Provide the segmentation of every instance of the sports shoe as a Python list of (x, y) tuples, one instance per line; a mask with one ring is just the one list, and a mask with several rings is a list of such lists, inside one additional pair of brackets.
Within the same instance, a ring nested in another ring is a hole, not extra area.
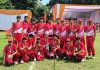
[(15, 60), (14, 64), (18, 64), (17, 60), (16, 62)]
[(23, 62), (25, 61), (21, 60), (21, 64), (25, 63)]
[(80, 61), (83, 62), (87, 59), (85, 58), (84, 58)]

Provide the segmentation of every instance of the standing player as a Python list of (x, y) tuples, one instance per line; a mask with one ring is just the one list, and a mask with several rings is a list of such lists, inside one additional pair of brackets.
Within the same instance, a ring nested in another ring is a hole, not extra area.
[(29, 27), (28, 28), (28, 33), (36, 36), (37, 32), (37, 25), (34, 19), (32, 17), (31, 19), (31, 23)]
[(88, 21), (88, 23), (86, 27), (86, 37), (87, 49), (89, 58), (90, 58), (92, 54), (92, 58), (95, 58), (95, 55), (94, 42), (96, 34), (96, 27), (93, 23), (92, 19), (90, 18)]
[(61, 26), (60, 22), (60, 18), (57, 18), (57, 24), (55, 24), (54, 29), (54, 33), (59, 39), (60, 37), (60, 30)]
[(66, 25), (64, 21), (65, 20), (61, 20), (61, 25), (62, 23), (60, 30), (60, 36), (61, 48), (63, 46), (65, 41), (66, 41), (67, 36), (66, 33), (67, 35), (67, 30)]
[(50, 36), (53, 36), (54, 30), (54, 24), (52, 24), (52, 20), (48, 20), (48, 23), (46, 24), (47, 28), (47, 32), (48, 31)]
[(80, 41), (84, 43), (85, 45), (84, 33), (85, 27), (83, 23), (83, 20), (82, 19), (78, 19), (78, 23), (77, 30), (77, 36), (80, 37)]
[(44, 34), (46, 30), (46, 26), (44, 25), (47, 25), (43, 23), (43, 18), (40, 18), (40, 21), (37, 25), (37, 33), (39, 37), (43, 38)]
[(75, 25), (73, 20), (70, 20), (69, 31), (70, 29), (69, 33), (69, 37), (71, 40), (73, 44), (74, 45), (76, 41), (76, 25)]
[(12, 33), (14, 38), (17, 42), (18, 43), (21, 41), (23, 34), (22, 35), (23, 31), (23, 23), (19, 20), (21, 20), (21, 16), (17, 16), (17, 21), (13, 23), (12, 28)]
[(28, 21), (28, 16), (26, 16), (24, 17), (23, 26), (23, 36), (28, 36), (28, 28), (30, 24)]

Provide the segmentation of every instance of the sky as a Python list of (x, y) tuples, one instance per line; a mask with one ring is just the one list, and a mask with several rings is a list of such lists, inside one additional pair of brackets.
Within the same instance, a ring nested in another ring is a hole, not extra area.
[(45, 5), (50, 2), (48, 1), (50, 0), (42, 0), (42, 4)]

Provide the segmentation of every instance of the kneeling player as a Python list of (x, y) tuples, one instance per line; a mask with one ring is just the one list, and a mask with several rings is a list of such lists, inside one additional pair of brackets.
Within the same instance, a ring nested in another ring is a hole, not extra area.
[(76, 42), (74, 46), (74, 55), (76, 60), (79, 61), (85, 61), (86, 55), (86, 51), (84, 43), (80, 42), (80, 38), (78, 36), (76, 39)]
[(4, 51), (4, 63), (8, 65), (14, 64), (12, 63), (18, 64), (18, 58), (20, 57), (20, 53), (17, 52), (17, 50), (16, 45), (12, 43), (12, 39), (9, 39), (8, 42), (9, 43), (5, 46)]
[(50, 58), (54, 57), (53, 58), (56, 56), (56, 58), (58, 58), (62, 55), (61, 54), (60, 41), (57, 37), (58, 36), (54, 35), (52, 40), (51, 41), (50, 45), (51, 49), (51, 51), (49, 55)]
[(74, 52), (74, 48), (72, 44), (70, 39), (68, 37), (67, 41), (62, 48), (62, 52), (61, 52), (63, 57), (65, 57), (69, 59), (72, 59), (73, 57)]
[(21, 55), (20, 57), (21, 63), (28, 62), (29, 58), (28, 59), (28, 55), (27, 51), (28, 53), (27, 49), (28, 45), (26, 36), (25, 38), (24, 36), (22, 39), (22, 43), (21, 41), (18, 45), (18, 50)]
[(34, 52), (35, 50), (34, 54), (37, 61), (39, 61), (44, 60), (45, 56), (44, 55), (44, 51), (43, 47), (40, 42), (40, 37), (38, 37), (35, 44), (34, 45)]

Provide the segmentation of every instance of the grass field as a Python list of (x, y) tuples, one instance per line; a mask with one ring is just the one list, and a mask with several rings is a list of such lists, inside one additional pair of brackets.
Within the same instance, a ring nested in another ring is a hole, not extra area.
[[(55, 69), (56, 70), (100, 70), (100, 33), (97, 33), (96, 39), (95, 42), (96, 56), (96, 58), (94, 59), (89, 59), (84, 62), (79, 63), (63, 60), (56, 60)], [(14, 65), (9, 67), (7, 67), (0, 65), (0, 70), (54, 70), (54, 60), (49, 60), (45, 59), (44, 61), (36, 62), (32, 63), (34, 62), (23, 63), (25, 64)], [(0, 34), (0, 62), (2, 60), (3, 50), (4, 46), (7, 42), (5, 35), (5, 34), (6, 33), (2, 32)]]

